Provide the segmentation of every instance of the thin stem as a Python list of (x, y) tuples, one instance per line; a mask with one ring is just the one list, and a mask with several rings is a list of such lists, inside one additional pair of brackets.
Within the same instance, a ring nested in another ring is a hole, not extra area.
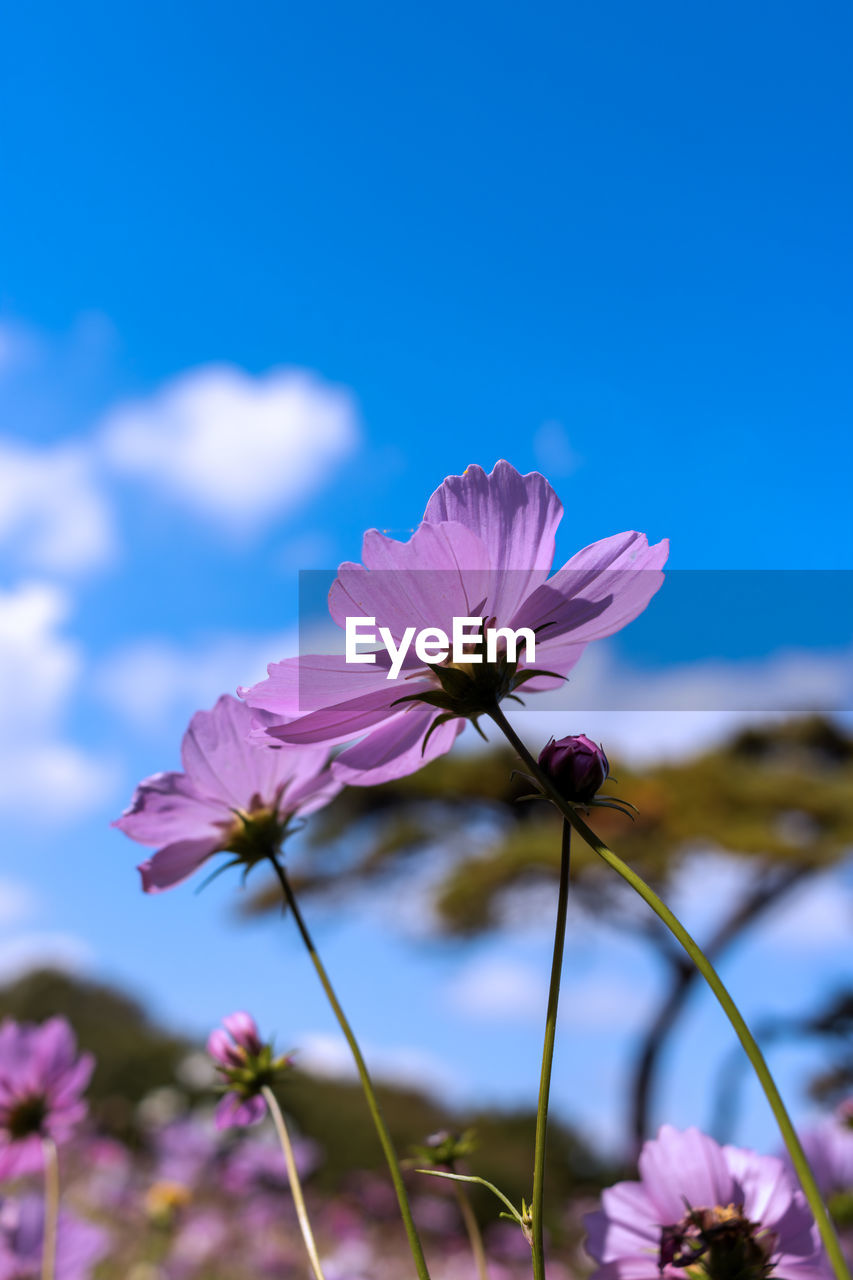
[(458, 1205), (466, 1230), (476, 1265), (478, 1280), (489, 1280), (486, 1254), (482, 1235), (468, 1195), (463, 1185), (458, 1182), (453, 1183)]
[(602, 842), (563, 796), (520, 739), (498, 706), (491, 711), (492, 718), (524, 761), (544, 792), (592, 849), (636, 891), (676, 938), (704, 977), (727, 1016), (762, 1086), (817, 1224), (822, 1240), (838, 1280), (852, 1280), (834, 1226), (822, 1199), (809, 1163), (771, 1073), (756, 1041), (727, 989), (703, 951), (672, 912), (645, 881)]
[(324, 991), (352, 1054), (366, 1099), (388, 1166), (397, 1196), (401, 1214), (418, 1275), (420, 1280), (430, 1280), (429, 1272), (410, 1206), (398, 1158), (389, 1133), (364, 1059), (354, 1033), (339, 1002), (304, 920), (285, 871), (274, 855), (271, 860), (287, 903), (291, 911)]
[(569, 889), (571, 826), (564, 820), (562, 837), (560, 878), (552, 964), (548, 999), (536, 1121), (532, 1210), (532, 1261), (535, 1280), (545, 1280), (544, 1234), (543, 1217), (547, 1128), (551, 1078), (565, 937)]
[(60, 1193), (59, 1169), (57, 1148), (53, 1140), (44, 1136), (42, 1143), (44, 1166), (44, 1182), (45, 1190), (43, 1246), (41, 1276), (42, 1280), (54, 1280), (57, 1242)]
[(301, 1232), (316, 1280), (325, 1280), (321, 1266), (313, 1234), (304, 1199), (291, 1143), (282, 1112), (275, 1096), (269, 1086), (264, 1086), (261, 1091), (273, 1120), (283, 1151), (291, 1191)]

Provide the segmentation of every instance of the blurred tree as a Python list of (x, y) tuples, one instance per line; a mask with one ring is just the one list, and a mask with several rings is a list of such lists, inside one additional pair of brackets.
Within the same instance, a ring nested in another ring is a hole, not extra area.
[[(684, 762), (659, 764), (637, 772), (614, 761), (619, 795), (639, 806), (635, 824), (606, 809), (594, 811), (594, 828), (666, 898), (677, 870), (692, 851), (712, 849), (738, 857), (747, 874), (738, 900), (726, 905), (705, 949), (715, 963), (766, 914), (818, 872), (847, 857), (853, 844), (853, 739), (836, 724), (816, 716), (782, 724), (743, 731), (721, 747)], [(468, 937), (499, 928), (508, 905), (532, 884), (556, 882), (559, 870), (559, 817), (543, 803), (517, 803), (529, 785), (511, 774), (518, 760), (503, 746), (440, 758), (412, 776), (374, 788), (349, 788), (310, 822), (292, 869), (292, 881), (301, 897), (337, 902), (357, 891), (384, 892), (394, 887), (403, 901), (415, 894), (423, 918), (431, 917), (439, 935)], [(573, 892), (576, 903), (654, 945), (668, 967), (668, 989), (638, 1048), (633, 1075), (631, 1134), (637, 1145), (650, 1133), (652, 1096), (662, 1053), (698, 977), (657, 921), (587, 847), (577, 840), (573, 850)], [(250, 915), (281, 908), (277, 887), (271, 884), (258, 891), (242, 909)]]
[[(853, 987), (836, 991), (816, 1012), (771, 1018), (753, 1028), (755, 1035), (764, 1049), (785, 1041), (817, 1040), (822, 1044), (831, 1062), (811, 1080), (810, 1091), (815, 1099), (828, 1107), (834, 1107), (853, 1096)], [(741, 1089), (747, 1066), (742, 1054), (733, 1052), (723, 1060), (717, 1075), (713, 1108), (713, 1131), (720, 1141), (731, 1141), (736, 1128), (741, 1099)]]

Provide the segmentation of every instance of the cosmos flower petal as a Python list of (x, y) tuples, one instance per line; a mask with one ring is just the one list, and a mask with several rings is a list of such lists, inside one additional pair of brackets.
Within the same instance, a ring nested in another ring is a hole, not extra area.
[[(548, 582), (562, 506), (547, 481), (538, 472), (523, 476), (502, 460), (490, 475), (474, 465), (459, 477), (449, 477), (430, 499), (423, 524), (405, 544), (373, 530), (364, 536), (364, 565), (343, 563), (329, 598), (333, 618), (343, 626), (351, 616), (377, 617), (377, 625), (388, 625), (397, 643), (406, 628), (438, 627), (451, 633), (453, 617), (482, 616), (502, 628), (541, 627), (531, 665), (564, 675), (574, 666), (588, 640), (613, 633), (639, 614), (660, 585), (667, 544), (650, 548), (644, 535), (629, 532), (585, 548)], [(253, 730), (253, 740), (331, 746), (364, 739), (340, 754), (331, 771), (341, 780), (360, 786), (409, 773), (449, 746), (459, 729), (440, 728), (425, 753), (418, 756), (411, 719), (397, 714), (399, 699), (437, 693), (438, 676), (411, 648), (400, 679), (388, 682), (389, 655), (380, 652), (375, 663), (353, 665), (341, 657), (300, 657), (269, 666), (267, 679), (242, 693), (248, 703), (278, 720)], [(484, 686), (467, 702), (460, 692), (450, 707), (468, 716), (488, 706), (488, 671)], [(529, 693), (556, 686), (562, 679), (545, 675), (527, 683)], [(504, 697), (510, 685), (505, 668), (495, 672), (495, 696)], [(429, 711), (423, 718), (427, 727), (436, 717)]]
[(738, 1199), (743, 1202), (745, 1211), (749, 1217), (772, 1226), (790, 1209), (794, 1196), (794, 1189), (784, 1164), (779, 1158), (767, 1156), (757, 1156), (748, 1151), (727, 1145), (723, 1150), (726, 1162), (741, 1191)]
[(656, 1140), (645, 1144), (639, 1162), (641, 1177), (657, 1210), (658, 1220), (662, 1223), (677, 1223), (685, 1214), (685, 1200), (692, 1206), (726, 1205), (733, 1200), (734, 1182), (721, 1149), (712, 1139), (694, 1127), (681, 1132), (669, 1125), (663, 1125)]
[(166, 772), (156, 774), (142, 781), (137, 787), (130, 805), (112, 825), (120, 829), (131, 838), (146, 844), (158, 844), (189, 835), (199, 836), (216, 828), (216, 824), (228, 818), (228, 808), (223, 802), (199, 795), (193, 782), (183, 773)]
[[(790, 1182), (782, 1161), (737, 1148), (723, 1148), (694, 1128), (681, 1132), (665, 1125), (656, 1139), (645, 1144), (639, 1160), (641, 1183), (620, 1184), (603, 1193), (600, 1212), (587, 1217), (589, 1253), (600, 1265), (592, 1280), (643, 1280), (643, 1260), (657, 1267), (664, 1227), (682, 1229), (691, 1210), (712, 1214), (728, 1210), (742, 1213), (742, 1228), (771, 1243), (770, 1274), (789, 1280), (828, 1280), (832, 1273), (815, 1224), (800, 1189)], [(675, 1280), (687, 1275), (685, 1267), (669, 1265), (660, 1273)]]
[(435, 524), (423, 523), (404, 544), (373, 530), (364, 535), (363, 564), (343, 563), (330, 592), (329, 606), (332, 619), (344, 628), (348, 617), (375, 617), (377, 629), (386, 626), (398, 642), (408, 628), (438, 627), (451, 635), (454, 617), (478, 616), (489, 595), (492, 580), (486, 549), (478, 536), (461, 525), (451, 523)]
[(457, 719), (446, 722), (432, 732), (424, 750), (424, 739), (437, 713), (435, 709), (426, 705), (411, 704), (406, 711), (396, 716), (341, 753), (333, 762), (332, 769), (337, 780), (352, 786), (374, 785), (408, 775), (449, 750), (464, 726), (464, 721)]
[(91, 1055), (78, 1053), (75, 1034), (64, 1018), (54, 1017), (39, 1026), (7, 1020), (0, 1027), (0, 1179), (15, 1178), (41, 1169), (43, 1164), (43, 1140), (48, 1137), (58, 1144), (66, 1141), (87, 1112), (83, 1094), (91, 1076), (94, 1063)]
[(209, 1035), (206, 1046), (208, 1054), (221, 1066), (232, 1067), (240, 1065), (241, 1060), (235, 1049), (232, 1038), (221, 1028), (216, 1028)]
[(660, 1232), (654, 1224), (656, 1213), (645, 1187), (638, 1182), (621, 1182), (602, 1192), (602, 1209), (584, 1217), (587, 1234), (586, 1248), (592, 1257), (601, 1262), (612, 1261), (624, 1255), (649, 1253), (656, 1264)]
[(37, 1136), (30, 1136), (7, 1146), (0, 1144), (0, 1182), (13, 1180), (42, 1170), (44, 1162), (42, 1140)]
[(266, 736), (285, 743), (298, 744), (324, 743), (328, 745), (343, 742), (360, 735), (395, 716), (394, 703), (402, 697), (431, 690), (435, 687), (427, 678), (410, 682), (386, 681), (381, 689), (358, 698), (335, 704), (296, 720), (265, 730)]
[(555, 673), (555, 677), (547, 676), (535, 677), (527, 682), (523, 689), (523, 696), (562, 687), (568, 674), (581, 658), (586, 647), (586, 643), (579, 643), (570, 635), (548, 639), (546, 632), (536, 645), (535, 654), (535, 661), (523, 664), (542, 670)]
[(250, 707), (271, 714), (277, 722), (298, 718), (338, 702), (347, 701), (388, 686), (387, 674), (390, 663), (387, 653), (379, 652), (375, 664), (347, 664), (344, 654), (316, 655), (302, 655), (269, 664), (267, 678), (253, 686), (239, 689), (240, 695)]
[(324, 745), (316, 748), (305, 746), (291, 748), (294, 752), (298, 751), (303, 757), (319, 753), (324, 757), (323, 767), (312, 771), (290, 785), (286, 792), (288, 809), (305, 817), (325, 806), (341, 791), (342, 785), (334, 776), (328, 762), (328, 748)]
[[(19, 1199), (3, 1203), (0, 1218), (0, 1279), (5, 1280), (22, 1280), (40, 1275), (44, 1234), (44, 1198), (37, 1195), (26, 1195)], [(97, 1263), (108, 1255), (109, 1236), (101, 1227), (80, 1220), (63, 1211), (59, 1215), (55, 1264), (55, 1280), (89, 1280)]]
[(181, 883), (192, 875), (219, 847), (217, 841), (206, 838), (178, 841), (163, 847), (149, 859), (139, 865), (143, 888), (146, 893), (157, 893)]
[(262, 1121), (266, 1113), (266, 1104), (262, 1096), (258, 1095), (248, 1099), (242, 1099), (234, 1093), (229, 1092), (220, 1101), (217, 1106), (215, 1116), (215, 1122), (217, 1129), (222, 1130), (233, 1127), (244, 1127), (253, 1125)]
[(183, 740), (181, 752), (185, 774), (199, 794), (209, 796), (231, 809), (245, 807), (252, 794), (271, 796), (275, 791), (282, 762), (266, 753), (259, 752), (248, 740), (256, 718), (245, 703), (229, 695), (222, 695), (212, 709), (195, 712)]
[(645, 609), (664, 581), (662, 570), (668, 556), (668, 540), (649, 546), (644, 535), (631, 532), (603, 540), (605, 548), (598, 542), (580, 552), (524, 602), (512, 622), (513, 627), (527, 626), (542, 633), (542, 640), (569, 635), (574, 642), (584, 643), (611, 635), (631, 622)]
[[(183, 881), (214, 852), (235, 847), (234, 823), (240, 823), (240, 833), (255, 832), (251, 838), (262, 841), (262, 852), (277, 846), (290, 816), (320, 807), (338, 790), (327, 767), (326, 747), (300, 749), (275, 743), (258, 747), (248, 739), (256, 732), (262, 734), (277, 721), (266, 711), (257, 711), (230, 695), (222, 695), (212, 710), (195, 713), (183, 741), (182, 752), (186, 772), (156, 775), (138, 787), (131, 807), (116, 824), (142, 844), (162, 844), (158, 852), (139, 867), (145, 891), (154, 893)], [(254, 850), (247, 854), (242, 848), (246, 862), (254, 860)]]
[(563, 507), (548, 481), (536, 471), (523, 476), (506, 461), (500, 460), (488, 476), (480, 466), (470, 465), (461, 476), (448, 477), (429, 499), (424, 519), (431, 523), (450, 521), (462, 524), (477, 535), (485, 545), (492, 568), (503, 572), (490, 597), (491, 609), (504, 623), (514, 615), (522, 601), (546, 579), (553, 563), (556, 530), (562, 517)]

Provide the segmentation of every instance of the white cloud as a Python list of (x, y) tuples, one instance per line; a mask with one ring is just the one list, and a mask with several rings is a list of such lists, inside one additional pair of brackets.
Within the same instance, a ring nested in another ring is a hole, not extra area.
[[(451, 1008), (468, 1018), (483, 1022), (541, 1024), (545, 1012), (551, 958), (543, 951), (541, 966), (496, 956), (480, 958), (469, 965), (455, 981), (448, 985), (447, 992)], [(579, 976), (575, 975), (571, 962), (567, 962), (562, 982), (561, 1005), (562, 1016), (570, 1027), (591, 1031), (615, 1028), (622, 1031), (642, 1026), (648, 1014), (650, 1003), (648, 994), (621, 972), (591, 972), (587, 969)]]
[(11, 982), (36, 969), (50, 968), (78, 974), (92, 967), (94, 956), (93, 950), (86, 940), (74, 934), (59, 932), (31, 932), (0, 941), (0, 982), (6, 983)]
[(31, 918), (37, 908), (37, 898), (30, 885), (3, 875), (0, 879), (0, 925), (4, 928), (18, 924)]
[(60, 632), (70, 605), (66, 593), (55, 586), (33, 582), (0, 594), (0, 706), (4, 707), (0, 724), (0, 808), (26, 813), (33, 819), (67, 817), (84, 811), (100, 800), (111, 783), (111, 769), (63, 737), (63, 719), (82, 666), (76, 646)]
[(495, 957), (481, 957), (470, 964), (448, 986), (449, 1003), (454, 1010), (466, 1016), (485, 1021), (529, 1021), (537, 1023), (542, 1019), (547, 998), (547, 973), (539, 971), (526, 963)]
[(840, 957), (846, 954), (853, 931), (853, 898), (837, 869), (817, 876), (797, 890), (768, 919), (761, 932), (761, 946), (780, 951), (787, 956), (793, 953), (827, 953)]
[(95, 569), (109, 563), (114, 556), (116, 539), (111, 508), (101, 490), (89, 451), (82, 445), (30, 447), (8, 439), (0, 439), (0, 546), (25, 569), (61, 573)]
[(100, 437), (107, 460), (120, 471), (148, 479), (178, 499), (233, 527), (246, 530), (290, 512), (319, 489), (330, 471), (352, 452), (360, 439), (355, 406), (349, 393), (300, 370), (275, 370), (256, 378), (234, 366), (212, 364), (181, 374), (148, 399), (118, 406), (108, 415)]
[(705, 661), (645, 670), (619, 660), (607, 641), (589, 646), (564, 687), (548, 694), (530, 695), (526, 710), (510, 716), (531, 746), (551, 736), (582, 732), (633, 762), (677, 758), (715, 745), (745, 725), (784, 719), (795, 714), (818, 711), (839, 715), (853, 709), (853, 656), (849, 652), (792, 650), (749, 661)]
[(627, 974), (614, 972), (586, 975), (580, 980), (573, 980), (570, 975), (564, 980), (561, 996), (561, 1015), (569, 1028), (591, 1031), (599, 1030), (634, 1031), (646, 1025), (654, 1002), (647, 986), (632, 981)]
[[(414, 1046), (377, 1046), (361, 1044), (372, 1078), (402, 1087), (411, 1086), (443, 1095), (455, 1094), (460, 1088), (459, 1074), (436, 1055)], [(330, 1033), (307, 1031), (293, 1038), (293, 1042), (298, 1048), (296, 1064), (310, 1074), (333, 1079), (357, 1079), (357, 1073), (350, 1050), (342, 1036)]]
[(235, 693), (237, 686), (255, 683), (265, 677), (267, 664), (298, 651), (298, 638), (295, 633), (272, 637), (231, 635), (209, 637), (195, 645), (182, 647), (161, 639), (144, 640), (116, 652), (105, 660), (93, 678), (98, 694), (137, 729), (146, 732), (159, 732), (169, 722), (186, 720), (195, 710), (212, 705), (222, 693)]

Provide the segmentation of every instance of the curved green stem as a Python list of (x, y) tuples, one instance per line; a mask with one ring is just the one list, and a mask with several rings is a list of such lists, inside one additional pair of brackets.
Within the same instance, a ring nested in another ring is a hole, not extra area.
[(544, 1234), (543, 1219), (545, 1165), (549, 1098), (565, 937), (569, 889), (571, 825), (564, 820), (562, 840), (560, 879), (553, 953), (548, 999), (536, 1121), (532, 1210), (532, 1259), (535, 1280), (545, 1280)]
[(481, 1232), (469, 1198), (463, 1185), (455, 1181), (454, 1188), (457, 1202), (471, 1247), (476, 1267), (478, 1280), (489, 1280), (486, 1252)]
[(282, 889), (286, 902), (291, 911), (324, 991), (352, 1054), (371, 1116), (389, 1168), (419, 1280), (430, 1280), (429, 1272), (408, 1199), (398, 1158), (380, 1107), (368, 1069), (355, 1035), (341, 1006), (303, 918), (285, 870), (276, 857), (272, 855), (271, 860)]
[(672, 912), (638, 874), (603, 843), (583, 820), (573, 805), (567, 801), (518, 736), (499, 707), (494, 707), (491, 716), (525, 763), (547, 797), (596, 853), (636, 891), (676, 938), (707, 982), (727, 1016), (758, 1078), (775, 1118), (819, 1230), (825, 1248), (838, 1280), (852, 1280), (832, 1220), (822, 1199), (809, 1163), (771, 1073), (758, 1045), (726, 987), (700, 947)]
[(45, 1200), (44, 1209), (44, 1225), (41, 1280), (54, 1280), (58, 1229), (60, 1194), (58, 1155), (56, 1145), (51, 1138), (45, 1137), (42, 1142), (44, 1165)]
[(306, 1248), (315, 1280), (325, 1280), (304, 1199), (291, 1143), (282, 1112), (275, 1096), (269, 1086), (264, 1086), (261, 1091), (270, 1113), (283, 1151), (291, 1191), (301, 1232)]

